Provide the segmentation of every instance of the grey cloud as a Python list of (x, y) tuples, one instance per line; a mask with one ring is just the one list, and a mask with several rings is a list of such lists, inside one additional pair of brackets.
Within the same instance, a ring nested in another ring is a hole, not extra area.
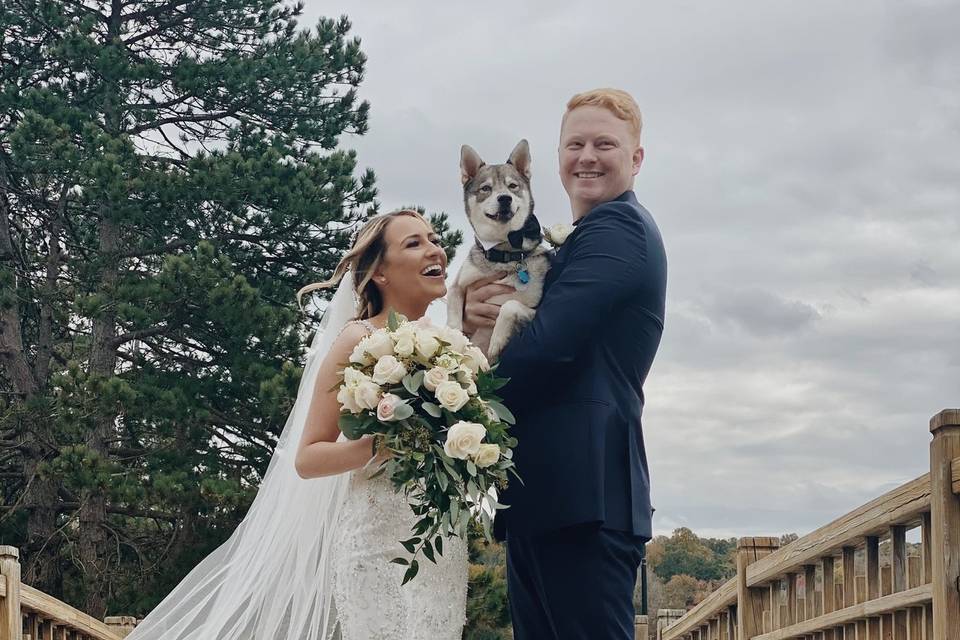
[(770, 292), (757, 289), (715, 291), (706, 309), (707, 315), (713, 320), (723, 323), (731, 323), (741, 329), (761, 337), (781, 336), (809, 328), (820, 318), (820, 314), (814, 307), (801, 301), (787, 300)]
[(951, 0), (768, 3), (636, 2), (604, 0), (594, 3), (491, 3), (479, 11), (472, 5), (307, 0), (308, 23), (320, 15), (349, 14), (370, 61), (361, 94), (372, 103), (370, 133), (342, 141), (358, 150), (361, 165), (376, 169), (384, 208), (416, 202), (451, 214), (464, 227), (457, 165), (460, 145), (468, 142), (488, 158), (504, 157), (521, 136), (530, 140), (538, 213), (545, 224), (567, 220), (570, 211), (556, 173), (556, 138), (564, 103), (573, 92), (596, 86), (621, 86), (636, 95), (644, 111), (646, 156), (635, 190), (661, 226), (670, 262), (667, 329), (646, 389), (645, 428), (659, 532), (681, 523), (698, 531), (746, 535), (809, 530), (926, 471), (928, 417), (943, 407), (960, 405), (960, 252), (956, 251), (960, 230), (960, 40), (954, 36), (960, 5)]

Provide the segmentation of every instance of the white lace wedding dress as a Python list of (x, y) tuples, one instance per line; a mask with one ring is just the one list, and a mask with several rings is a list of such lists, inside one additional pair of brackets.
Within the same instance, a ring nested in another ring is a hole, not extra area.
[(389, 480), (383, 475), (369, 480), (370, 471), (360, 469), (352, 473), (333, 543), (333, 598), (338, 628), (330, 638), (334, 640), (460, 640), (465, 620), (467, 588), (468, 553), (466, 543), (457, 537), (444, 539), (443, 555), (437, 557), (437, 565), (420, 556), (418, 575), (405, 585), (401, 584), (406, 567), (390, 562), (392, 558), (409, 556), (398, 542), (413, 536), (410, 529), (416, 520), (402, 494), (395, 493)]
[[(436, 565), (423, 557), (418, 559), (419, 573), (407, 584), (401, 585), (406, 568), (389, 560), (409, 555), (398, 542), (414, 536), (411, 530), (416, 519), (402, 493), (397, 493), (385, 474), (370, 479), (373, 469), (359, 469), (352, 472), (332, 543), (333, 601), (339, 634), (335, 628), (332, 638), (338, 640), (460, 640), (464, 623), (467, 591), (468, 553), (466, 542), (458, 538), (445, 538), (442, 556), (436, 556)], [(366, 321), (358, 321), (371, 333), (377, 329)]]

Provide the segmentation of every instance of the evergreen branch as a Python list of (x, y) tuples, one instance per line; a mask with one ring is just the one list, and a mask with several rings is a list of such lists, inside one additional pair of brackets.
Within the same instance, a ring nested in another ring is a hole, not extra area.
[(118, 336), (109, 342), (110, 348), (115, 349), (128, 342), (158, 335), (163, 335), (174, 329), (169, 326), (158, 326), (152, 328), (133, 331)]
[(228, 117), (234, 117), (239, 110), (227, 111), (189, 115), (181, 115), (168, 117), (149, 123), (138, 126), (125, 132), (130, 135), (137, 135), (145, 131), (152, 130), (170, 124), (174, 124), (178, 125), (190, 123), (198, 123), (215, 122)]
[(169, 12), (191, 3), (194, 0), (176, 0), (170, 3), (157, 5), (149, 9), (125, 14), (120, 13), (120, 19), (125, 22), (133, 21), (142, 24), (148, 19), (161, 17), (165, 15)]
[(161, 247), (157, 247), (148, 249), (121, 252), (117, 254), (119, 258), (138, 258), (146, 256), (167, 254), (178, 249), (191, 246), (191, 242), (186, 240), (176, 240), (167, 243)]

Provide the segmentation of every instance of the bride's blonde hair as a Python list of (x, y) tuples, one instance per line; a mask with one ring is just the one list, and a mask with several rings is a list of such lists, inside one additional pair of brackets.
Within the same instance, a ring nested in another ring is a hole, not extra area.
[(402, 209), (373, 217), (359, 230), (352, 248), (346, 253), (338, 264), (329, 280), (306, 285), (297, 292), (297, 300), (302, 310), (301, 298), (304, 294), (320, 289), (329, 288), (337, 285), (348, 270), (351, 272), (358, 301), (357, 319), (365, 319), (375, 316), (383, 310), (383, 296), (372, 279), (381, 264), (387, 247), (384, 238), (387, 227), (394, 218), (401, 216), (415, 217), (430, 227), (430, 223), (416, 210)]

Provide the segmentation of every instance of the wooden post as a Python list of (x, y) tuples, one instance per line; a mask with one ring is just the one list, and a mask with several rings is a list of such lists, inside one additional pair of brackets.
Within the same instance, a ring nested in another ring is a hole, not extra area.
[[(649, 631), (648, 624), (648, 616), (644, 615), (635, 615), (635, 640), (648, 640), (648, 635)], [(124, 637), (132, 631), (134, 627), (131, 625), (130, 630), (120, 636), (121, 638)]]
[(813, 619), (816, 615), (816, 609), (815, 605), (816, 597), (816, 565), (805, 565), (804, 594), (804, 620)]
[(0, 637), (4, 640), (22, 640), (22, 622), (20, 601), (21, 573), (19, 558), (19, 551), (16, 547), (8, 546), (0, 546), (0, 580), (5, 580), (5, 595), (0, 604)]
[[(104, 618), (104, 623), (120, 638), (124, 638), (135, 630), (137, 619), (133, 616), (112, 616)], [(647, 636), (636, 635), (637, 640), (643, 639), (647, 640)], [(636, 616), (637, 619), (644, 618), (644, 624), (646, 616)]]
[(662, 640), (663, 633), (668, 627), (672, 625), (686, 613), (686, 610), (682, 609), (661, 609), (657, 611), (657, 632), (656, 636), (657, 640)]
[(960, 409), (943, 410), (931, 419), (930, 428), (933, 438), (930, 447), (930, 456), (932, 552), (933, 622), (934, 637), (938, 640), (960, 640), (960, 498), (954, 494), (952, 486), (952, 461), (960, 455)]
[(748, 640), (763, 633), (763, 604), (765, 597), (764, 591), (769, 591), (763, 587), (747, 588), (747, 569), (749, 565), (769, 555), (779, 548), (779, 539), (769, 537), (745, 537), (738, 540), (737, 566), (738, 572), (738, 640)]

